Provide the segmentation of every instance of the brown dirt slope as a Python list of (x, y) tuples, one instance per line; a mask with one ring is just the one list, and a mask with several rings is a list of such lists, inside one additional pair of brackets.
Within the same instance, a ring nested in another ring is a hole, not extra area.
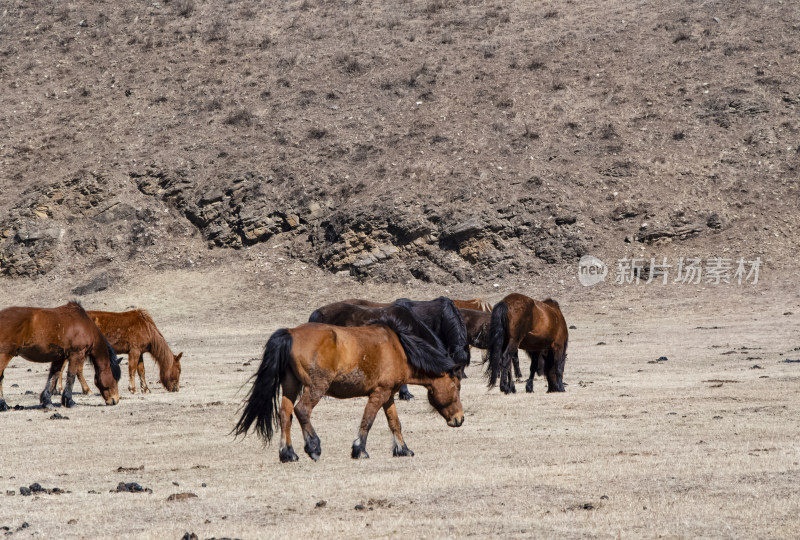
[(571, 263), (584, 253), (615, 256), (624, 252), (716, 254), (722, 244), (747, 257), (759, 254), (774, 266), (792, 250), (798, 227), (798, 14), (798, 4), (737, 1), (688, 5), (679, 1), (513, 2), (435, 0), (394, 3), (363, 1), (239, 2), (205, 1), (54, 3), (35, 1), (5, 3), (0, 21), (0, 274), (22, 276), (107, 270), (130, 260), (166, 268), (208, 264), (218, 256), (237, 257), (235, 248), (279, 242), (287, 255), (328, 270), (399, 282), (414, 278), (440, 283), (552, 272), (555, 263)]

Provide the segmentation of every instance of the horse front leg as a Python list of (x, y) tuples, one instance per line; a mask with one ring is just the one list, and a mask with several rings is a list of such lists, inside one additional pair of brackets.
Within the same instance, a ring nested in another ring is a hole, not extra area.
[(311, 414), (313, 409), (328, 389), (329, 383), (323, 383), (316, 386), (306, 387), (304, 392), (300, 399), (294, 407), (294, 411), (300, 424), (303, 434), (305, 442), (304, 450), (314, 461), (318, 460), (321, 454), (321, 443), (310, 421)]
[(3, 391), (4, 371), (10, 361), (12, 356), (8, 354), (0, 354), (0, 412), (7, 411), (9, 408), (4, 398)]
[[(53, 405), (51, 399), (52, 395), (51, 390), (57, 382), (57, 378), (65, 362), (65, 358), (51, 363), (50, 369), (45, 387), (40, 396), (40, 404), (45, 409), (52, 409)], [(69, 384), (69, 377), (67, 381)], [(63, 393), (62, 395), (62, 401), (63, 399)]]
[(366, 444), (368, 433), (373, 423), (379, 409), (392, 398), (392, 389), (378, 388), (371, 393), (365, 408), (357, 437), (353, 443), (351, 457), (355, 459), (370, 458), (366, 450)]
[(414, 452), (408, 448), (404, 441), (401, 430), (401, 424), (399, 420), (395, 403), (393, 397), (391, 397), (383, 406), (389, 427), (393, 435), (393, 456), (399, 457), (408, 456), (414, 456)]
[(279, 453), (279, 458), (281, 463), (292, 462), (298, 461), (299, 458), (293, 448), (291, 440), (291, 427), (294, 408), (294, 403), (301, 388), (300, 382), (289, 372), (282, 383), (282, 398), (280, 414), (281, 439)]
[(528, 379), (526, 383), (526, 393), (534, 393), (534, 376), (538, 371), (541, 375), (540, 362), (540, 354), (535, 351), (530, 351), (526, 350), (526, 354), (527, 354), (530, 360), (530, 374)]

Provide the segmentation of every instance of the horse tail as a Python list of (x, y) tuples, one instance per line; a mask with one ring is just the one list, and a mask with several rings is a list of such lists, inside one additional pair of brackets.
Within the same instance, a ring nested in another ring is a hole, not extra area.
[(311, 314), (308, 321), (310, 323), (323, 323), (324, 321), (323, 322), (324, 317), (321, 309), (315, 309)]
[(393, 313), (387, 313), (377, 320), (369, 324), (383, 324), (396, 334), (410, 364), (415, 367), (424, 371), (435, 374), (450, 372), (455, 366), (452, 360), (437, 337), (423, 324), (416, 319), (410, 311), (400, 308), (403, 314), (407, 313), (409, 318), (417, 324), (418, 328), (416, 328)]
[(279, 397), (280, 385), (288, 368), (292, 353), (293, 338), (287, 329), (279, 329), (271, 336), (266, 345), (260, 367), (254, 376), (255, 380), (243, 408), (243, 413), (233, 430), (235, 436), (246, 435), (251, 425), (255, 422), (255, 431), (265, 442), (269, 442), (278, 423), (279, 409)]
[(494, 387), (498, 379), (503, 368), (502, 363), (503, 352), (505, 348), (508, 334), (509, 334), (508, 321), (508, 307), (506, 303), (501, 301), (492, 310), (491, 318), (488, 353), (488, 364), (486, 370), (486, 375), (489, 380), (488, 385), (489, 388)]

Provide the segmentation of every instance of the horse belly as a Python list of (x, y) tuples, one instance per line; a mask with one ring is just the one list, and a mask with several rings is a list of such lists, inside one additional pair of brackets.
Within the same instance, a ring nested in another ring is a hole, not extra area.
[(373, 385), (369, 384), (365, 373), (360, 368), (356, 368), (349, 372), (338, 374), (331, 383), (328, 389), (327, 394), (333, 397), (342, 399), (369, 395), (373, 388)]
[(45, 349), (35, 346), (27, 347), (23, 347), (18, 350), (18, 355), (29, 361), (39, 363), (49, 363), (63, 359), (66, 359), (67, 355), (66, 351), (59, 347), (52, 346)]
[(525, 337), (518, 348), (531, 351), (538, 350), (543, 350), (549, 348), (552, 344), (552, 339), (528, 333)]

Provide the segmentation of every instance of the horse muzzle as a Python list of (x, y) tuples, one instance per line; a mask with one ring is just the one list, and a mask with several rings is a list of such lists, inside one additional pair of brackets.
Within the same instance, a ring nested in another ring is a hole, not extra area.
[(464, 417), (463, 415), (459, 417), (454, 417), (451, 419), (447, 421), (447, 425), (451, 427), (460, 427), (464, 422)]
[(106, 405), (111, 406), (118, 404), (119, 400), (119, 396), (113, 396), (107, 399), (106, 400)]

